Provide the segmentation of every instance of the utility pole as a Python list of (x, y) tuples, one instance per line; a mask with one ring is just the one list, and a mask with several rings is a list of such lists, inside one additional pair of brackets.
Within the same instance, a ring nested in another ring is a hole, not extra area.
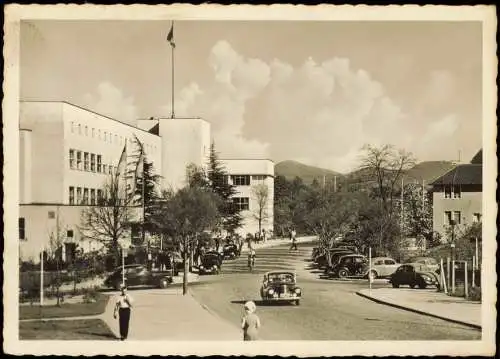
[(334, 192), (337, 192), (337, 177), (338, 176), (334, 175)]

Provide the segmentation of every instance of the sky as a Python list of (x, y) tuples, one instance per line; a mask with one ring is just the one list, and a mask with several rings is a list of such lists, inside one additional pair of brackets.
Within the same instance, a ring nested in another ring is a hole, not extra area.
[[(412, 153), (418, 161), (435, 160), (457, 160), (460, 152), (462, 161), (469, 161), (482, 145), (482, 31), (481, 22), (367, 21), (176, 21), (174, 29), (175, 51), (175, 114), (179, 117), (201, 117), (211, 123), (213, 139), (222, 158), (269, 158), (275, 161), (292, 160), (345, 173), (359, 166), (360, 149), (366, 144), (377, 145), (389, 144)], [(31, 20), (21, 23), (20, 100), (67, 101), (131, 124), (139, 118), (170, 117), (172, 88), (171, 49), (166, 37), (171, 25), (171, 21), (81, 21)]]

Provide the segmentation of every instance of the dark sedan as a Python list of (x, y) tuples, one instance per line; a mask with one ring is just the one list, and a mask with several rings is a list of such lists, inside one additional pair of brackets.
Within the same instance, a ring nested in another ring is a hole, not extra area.
[[(153, 286), (163, 288), (165, 288), (174, 281), (169, 273), (157, 271), (149, 271), (145, 265), (139, 264), (133, 264), (124, 266), (125, 273), (124, 271), (125, 284), (130, 287), (135, 286)], [(118, 267), (112, 274), (108, 276), (104, 282), (105, 286), (119, 290), (123, 280), (123, 272), (122, 267)]]
[(418, 287), (424, 289), (428, 286), (435, 286), (439, 289), (439, 279), (437, 273), (430, 271), (420, 271), (418, 266), (413, 264), (403, 264), (390, 276), (389, 283), (391, 283), (394, 288), (398, 288), (402, 285), (408, 285), (412, 288)]
[(217, 252), (208, 252), (201, 256), (201, 262), (199, 266), (199, 274), (219, 274), (221, 269), (222, 261), (221, 255)]

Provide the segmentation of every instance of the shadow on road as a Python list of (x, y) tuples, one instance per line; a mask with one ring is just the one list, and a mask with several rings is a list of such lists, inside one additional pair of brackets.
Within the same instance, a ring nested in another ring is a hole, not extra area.
[(257, 306), (292, 306), (294, 305), (290, 302), (284, 301), (268, 301), (258, 300), (249, 299), (245, 300), (234, 300), (230, 302), (233, 304), (238, 304), (243, 305), (248, 301), (253, 301), (256, 305)]

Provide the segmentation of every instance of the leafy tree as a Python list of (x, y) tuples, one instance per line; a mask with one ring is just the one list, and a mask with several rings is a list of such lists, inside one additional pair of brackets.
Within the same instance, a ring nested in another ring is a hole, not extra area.
[(175, 193), (164, 191), (161, 198), (157, 203), (153, 213), (152, 220), (158, 231), (171, 237), (181, 247), (184, 263), (183, 294), (187, 294), (188, 256), (194, 253), (198, 239), (204, 231), (211, 230), (217, 221), (219, 216), (218, 209), (219, 202), (217, 197), (211, 191), (198, 187), (185, 187)]
[(262, 231), (262, 223), (269, 219), (268, 207), (269, 191), (268, 186), (264, 184), (259, 184), (252, 187), (252, 193), (254, 197), (257, 207), (253, 214), (255, 218), (258, 222), (258, 228), (260, 234)]
[(228, 174), (220, 160), (215, 148), (215, 144), (213, 141), (210, 148), (210, 152), (207, 171), (206, 172), (208, 181), (208, 185), (212, 192), (216, 194), (220, 198), (218, 210), (221, 217), (221, 227), (231, 233), (232, 233), (242, 225), (242, 217), (239, 209), (234, 203), (232, 198), (236, 193), (236, 187), (228, 182)]
[(80, 230), (83, 236), (94, 240), (100, 243), (105, 247), (107, 252), (112, 257), (114, 266), (118, 266), (121, 261), (120, 244), (120, 240), (128, 238), (129, 234), (130, 223), (133, 218), (133, 213), (130, 207), (130, 197), (121, 182), (119, 176), (113, 175), (109, 175), (108, 179), (103, 189), (103, 196), (99, 198), (96, 206), (90, 206), (83, 209), (81, 213)]

